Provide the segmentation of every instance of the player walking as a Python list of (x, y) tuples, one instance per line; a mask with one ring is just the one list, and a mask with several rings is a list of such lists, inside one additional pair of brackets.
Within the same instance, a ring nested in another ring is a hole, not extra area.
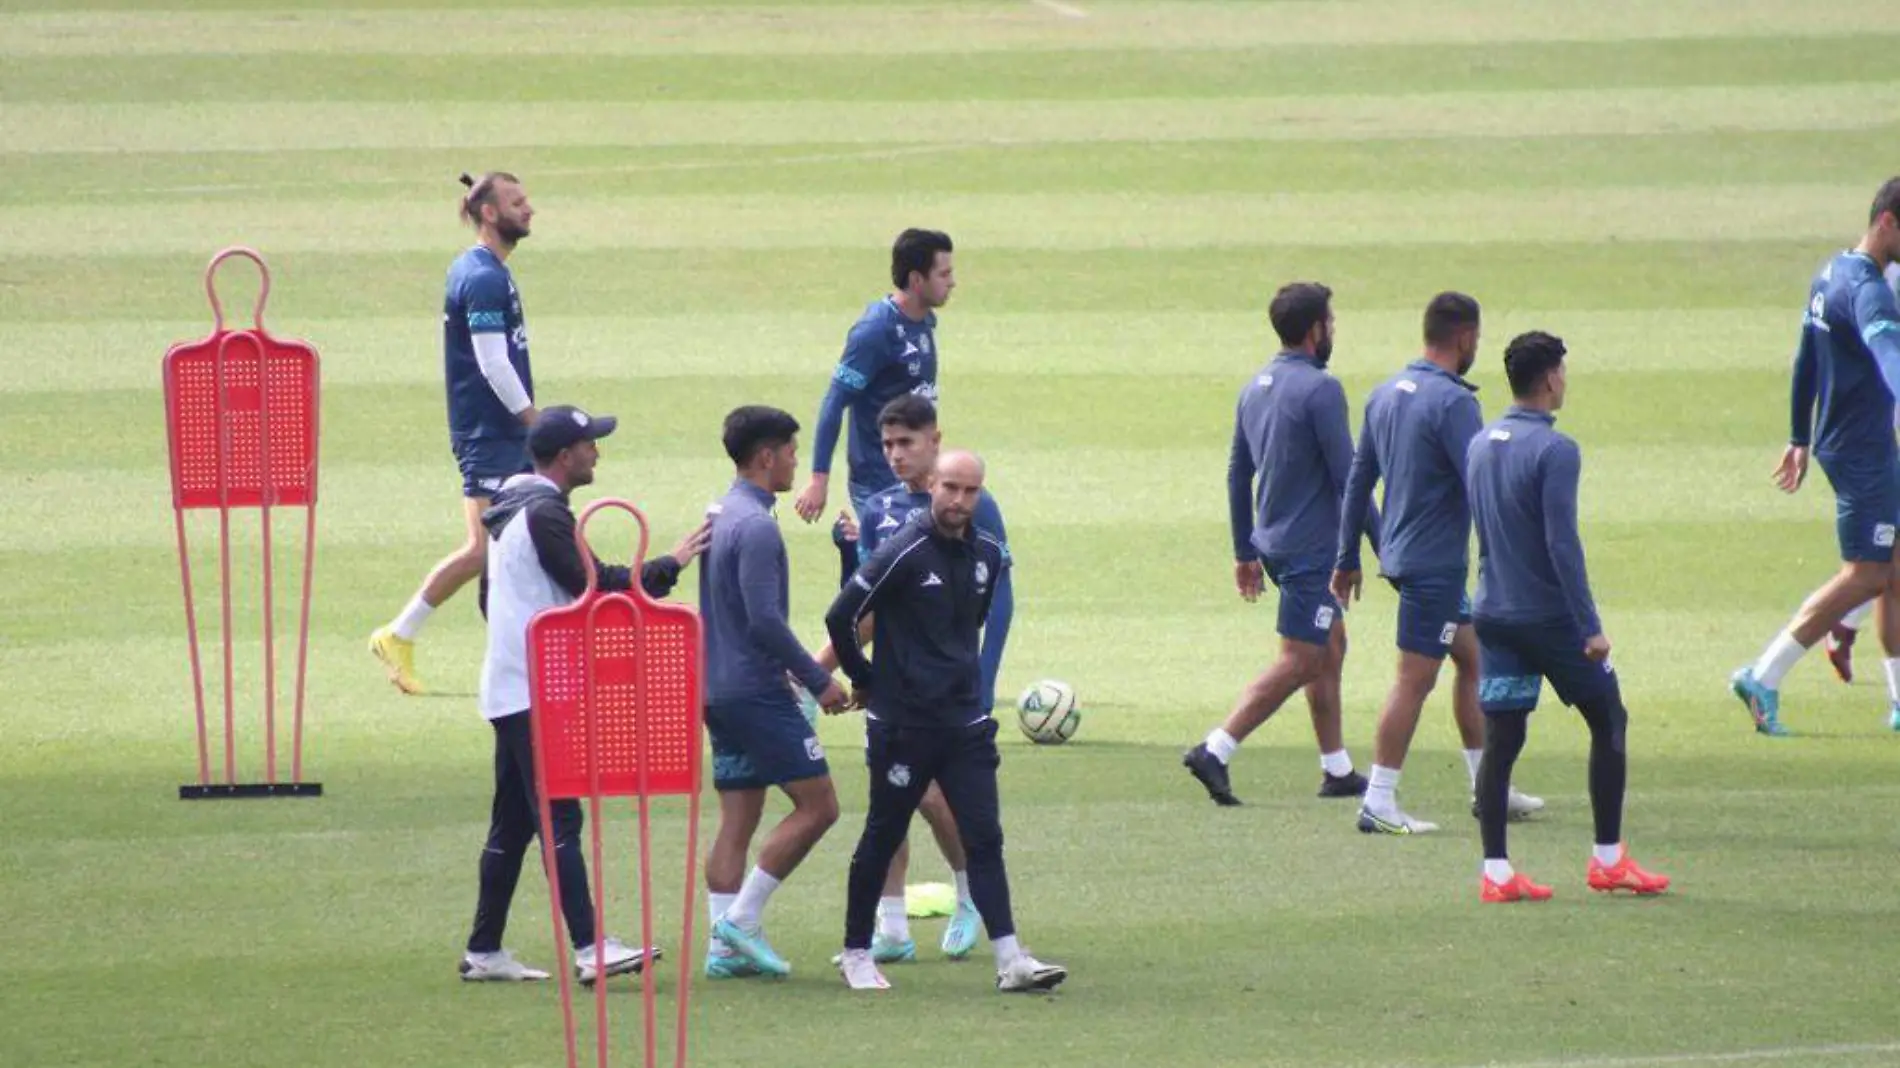
[(369, 649), (383, 664), (392, 683), (407, 695), (426, 692), (414, 667), (414, 641), (430, 614), (483, 571), (486, 547), (482, 516), (505, 479), (531, 468), (526, 444), (529, 428), (536, 419), (528, 343), (520, 296), (506, 261), (519, 242), (529, 236), (533, 211), (520, 181), (512, 174), (492, 171), (476, 179), (460, 176), (467, 189), (461, 204), (461, 217), (478, 231), (478, 243), (456, 258), (448, 272), (443, 316), (445, 373), (451, 449), (462, 475), (466, 537), (463, 546), (437, 564), (399, 616), (370, 636)]
[[(1228, 764), (1241, 743), (1296, 692), (1305, 688), (1320, 752), (1322, 797), (1358, 797), (1366, 791), (1366, 779), (1355, 772), (1342, 737), (1340, 691), (1346, 637), (1338, 605), (1327, 587), (1339, 541), (1340, 506), (1354, 451), (1343, 388), (1326, 370), (1334, 346), (1330, 288), (1313, 282), (1282, 286), (1270, 304), (1269, 318), (1284, 348), (1241, 392), (1229, 465), (1228, 489), (1237, 585), (1243, 599), (1256, 602), (1268, 577), (1279, 590), (1278, 631), (1282, 639), (1279, 659), (1248, 686), (1224, 723), (1184, 755), (1183, 763), (1219, 806), (1241, 804), (1231, 791)], [(1377, 552), (1377, 510), (1367, 520)]]
[[(1784, 492), (1798, 491), (1807, 473), (1810, 448), (1836, 494), (1837, 532), (1843, 565), (1834, 577), (1808, 598), (1786, 629), (1770, 642), (1757, 661), (1734, 672), (1730, 688), (1749, 710), (1758, 731), (1771, 736), (1787, 734), (1779, 719), (1779, 683), (1800, 657), (1855, 607), (1879, 596), (1882, 639), (1890, 660), (1900, 657), (1900, 591), (1891, 565), (1896, 524), (1900, 517), (1900, 460), (1892, 419), (1900, 385), (1900, 308), (1882, 273), (1900, 257), (1900, 176), (1887, 181), (1874, 197), (1868, 227), (1856, 247), (1831, 257), (1812, 282), (1793, 371), (1791, 437), (1773, 477)], [(1889, 723), (1900, 729), (1900, 704), (1890, 711)]]
[[(1401, 835), (1434, 832), (1438, 825), (1409, 816), (1397, 805), (1396, 794), (1403, 765), (1425, 700), (1437, 682), (1443, 660), (1449, 654), (1455, 669), (1453, 708), (1474, 793), (1483, 743), (1483, 721), (1478, 705), (1478, 650), (1465, 589), (1471, 524), (1464, 470), (1467, 446), (1483, 425), (1475, 387), (1464, 378), (1475, 362), (1480, 332), (1480, 306), (1471, 296), (1447, 291), (1433, 298), (1424, 314), (1424, 354), (1372, 392), (1367, 401), (1340, 519), (1340, 545), (1330, 590), (1343, 606), (1359, 596), (1362, 585), (1360, 543), (1375, 483), (1383, 482), (1381, 573), (1399, 594), (1397, 644), (1400, 651), (1398, 673), (1379, 720), (1369, 784), (1356, 824), (1362, 832)], [(1509, 799), (1512, 817), (1522, 818), (1543, 808), (1542, 800), (1513, 791)]]

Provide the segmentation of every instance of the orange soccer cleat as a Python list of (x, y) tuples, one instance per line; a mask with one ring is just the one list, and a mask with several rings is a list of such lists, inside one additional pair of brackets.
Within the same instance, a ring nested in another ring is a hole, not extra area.
[(1508, 903), (1522, 901), (1547, 901), (1554, 895), (1551, 887), (1534, 883), (1525, 874), (1517, 873), (1510, 880), (1500, 883), (1481, 876), (1481, 903)]
[(1637, 865), (1625, 850), (1614, 865), (1605, 865), (1593, 857), (1588, 867), (1588, 886), (1593, 891), (1611, 893), (1618, 891), (1628, 891), (1641, 896), (1652, 896), (1666, 892), (1671, 882), (1667, 876), (1649, 872)]

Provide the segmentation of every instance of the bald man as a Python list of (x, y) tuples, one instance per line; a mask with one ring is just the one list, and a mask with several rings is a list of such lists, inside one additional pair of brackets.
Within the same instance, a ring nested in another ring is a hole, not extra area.
[[(1052, 989), (1066, 978), (1066, 969), (1038, 961), (1017, 943), (1004, 860), (997, 777), (996, 723), (983, 702), (979, 636), (1004, 565), (999, 542), (975, 528), (972, 519), (983, 488), (984, 464), (973, 452), (953, 451), (939, 456), (929, 507), (885, 540), (840, 592), (825, 619), (841, 668), (853, 683), (855, 702), (865, 709), (870, 796), (867, 820), (850, 865), (844, 950), (838, 964), (848, 986), (857, 991), (889, 988), (870, 952), (877, 909), (886, 873), (926, 789), (937, 782), (954, 815), (967, 856), (970, 892), (995, 951), (998, 991), (1029, 992)], [(871, 613), (876, 662), (867, 659), (859, 639), (859, 620)]]

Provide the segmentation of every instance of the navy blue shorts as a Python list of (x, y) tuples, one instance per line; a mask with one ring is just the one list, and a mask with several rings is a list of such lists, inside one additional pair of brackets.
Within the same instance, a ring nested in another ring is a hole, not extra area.
[(525, 440), (502, 438), (480, 438), (476, 439), (452, 439), (451, 446), (463, 480), (463, 493), (466, 498), (493, 498), (507, 478), (532, 469)]
[(1475, 625), (1481, 656), (1480, 704), (1485, 714), (1532, 711), (1538, 704), (1543, 680), (1548, 679), (1559, 699), (1569, 707), (1601, 699), (1620, 698), (1619, 684), (1610, 662), (1593, 662), (1583, 654), (1584, 637), (1574, 623), (1567, 621), (1531, 624), (1513, 624), (1477, 619)]
[(1458, 570), (1387, 579), (1399, 595), (1397, 622), (1397, 646), (1402, 651), (1440, 660), (1447, 656), (1458, 628), (1471, 622), (1471, 604), (1465, 591), (1466, 571)]
[(789, 689), (708, 704), (704, 718), (712, 749), (715, 790), (752, 790), (830, 775), (822, 745)]
[(1890, 562), (1893, 556), (1896, 519), (1900, 519), (1900, 472), (1837, 460), (1816, 457), (1836, 495), (1837, 513), (1837, 532), (1842, 560), (1849, 562)]
[(1263, 562), (1265, 572), (1279, 591), (1277, 630), (1281, 637), (1323, 646), (1328, 644), (1331, 630), (1339, 614), (1339, 607), (1329, 588), (1332, 569), (1328, 562), (1266, 557)]

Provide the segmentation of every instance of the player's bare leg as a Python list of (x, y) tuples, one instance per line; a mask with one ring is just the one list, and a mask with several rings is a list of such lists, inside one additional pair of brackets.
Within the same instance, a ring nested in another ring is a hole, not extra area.
[(1894, 569), (1889, 562), (1848, 561), (1833, 578), (1809, 597), (1786, 629), (1772, 640), (1755, 663), (1740, 669), (1731, 676), (1731, 689), (1750, 711), (1758, 732), (1777, 737), (1788, 733), (1778, 719), (1780, 682), (1801, 657), (1850, 611), (1869, 600), (1881, 596), (1893, 582)]
[[(714, 936), (768, 974), (789, 975), (789, 968), (763, 937), (762, 912), (775, 890), (800, 864), (838, 818), (838, 803), (831, 777), (820, 775), (785, 783), (781, 787), (794, 807), (765, 837), (755, 865), (739, 884), (736, 896), (713, 927)], [(721, 857), (721, 888), (731, 885), (730, 854)], [(764, 791), (743, 791), (761, 795), (757, 804), (762, 808)], [(715, 889), (709, 864), (709, 889)], [(725, 801), (722, 793), (722, 824)]]
[(1889, 700), (1889, 712), (1888, 723), (1891, 729), (1900, 730), (1900, 569), (1897, 568), (1893, 582), (1876, 602), (1876, 618), (1885, 657), (1883, 666)]
[(1403, 765), (1418, 724), (1424, 703), (1435, 687), (1441, 667), (1441, 660), (1401, 649), (1395, 681), (1387, 696), (1375, 734), (1374, 761), (1363, 805), (1356, 820), (1361, 832), (1401, 835), (1427, 833), (1438, 829), (1436, 824), (1412, 818), (1398, 807), (1396, 793)]
[[(1245, 687), (1223, 725), (1185, 755), (1182, 761), (1218, 805), (1229, 806), (1241, 804), (1231, 792), (1226, 765), (1242, 742), (1276, 713), (1295, 694), (1326, 672), (1329, 661), (1329, 646), (1283, 637), (1277, 661)], [(1344, 635), (1335, 622), (1335, 634)]]
[[(762, 818), (766, 790), (723, 790), (718, 794), (720, 810), (718, 827), (704, 866), (704, 876), (708, 895), (709, 927), (724, 917), (736, 899), (743, 882), (749, 846)], [(705, 971), (709, 978), (732, 978), (758, 974), (757, 968), (715, 935), (710, 937)]]
[(464, 498), (465, 538), (462, 546), (439, 562), (426, 578), (423, 586), (394, 621), (373, 633), (369, 645), (371, 651), (384, 665), (392, 683), (406, 694), (420, 694), (426, 691), (416, 674), (413, 661), (414, 643), (422, 626), (433, 612), (469, 582), (478, 578), (484, 569), (487, 538), (481, 516), (491, 503), (489, 497)]
[(1346, 652), (1346, 638), (1343, 619), (1335, 619), (1329, 635), (1328, 644), (1324, 647), (1321, 671), (1304, 688), (1318, 746), (1323, 775), (1318, 795), (1323, 798), (1358, 797), (1366, 792), (1367, 780), (1355, 771), (1343, 740), (1343, 663)]
[(1851, 684), (1854, 680), (1853, 657), (1853, 648), (1859, 632), (1878, 606), (1878, 599), (1859, 605), (1831, 628), (1825, 640), (1825, 650), (1831, 665), (1842, 682)]

